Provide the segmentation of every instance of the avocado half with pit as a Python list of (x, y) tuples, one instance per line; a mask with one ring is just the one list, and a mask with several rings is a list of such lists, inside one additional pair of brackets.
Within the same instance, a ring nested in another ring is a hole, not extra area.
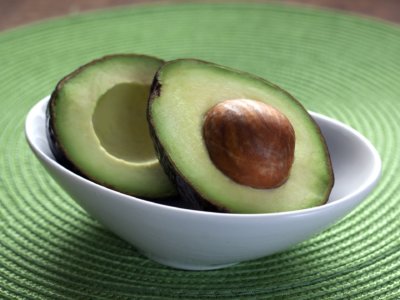
[(107, 56), (93, 61), (81, 67), (61, 80), (57, 85), (51, 96), (47, 109), (47, 129), (51, 149), (57, 160), (66, 167), (83, 176), (106, 187), (131, 195), (149, 199), (166, 198), (173, 195), (177, 192), (161, 167), (157, 158), (149, 133), (148, 124), (146, 118), (146, 111), (151, 82), (157, 70), (164, 62), (158, 58), (141, 55), (120, 54)]
[(212, 63), (191, 59), (181, 59), (165, 63), (156, 74), (152, 87), (148, 110), (148, 119), (152, 136), (161, 162), (183, 199), (192, 203), (194, 208), (239, 213), (263, 213), (289, 211), (313, 207), (324, 204), (327, 200), (333, 185), (333, 173), (327, 146), (318, 126), (300, 103), (289, 94), (275, 85), (261, 78)]

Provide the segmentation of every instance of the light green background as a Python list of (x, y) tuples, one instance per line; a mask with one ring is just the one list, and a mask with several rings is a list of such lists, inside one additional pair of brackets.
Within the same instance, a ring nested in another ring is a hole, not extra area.
[[(395, 299), (400, 297), (400, 203), (399, 150), (400, 132), (399, 123), (400, 101), (400, 29), (392, 25), (348, 15), (280, 5), (244, 4), (182, 4), (137, 6), (64, 18), (0, 33), (0, 298), (89, 299), (93, 298), (116, 299), (199, 299), (203, 298), (280, 299)], [(359, 208), (342, 221), (323, 233), (289, 251), (222, 270), (205, 272), (190, 272), (173, 270), (150, 261), (139, 255), (134, 248), (109, 232), (83, 212), (49, 177), (30, 152), (24, 138), (23, 125), (26, 112), (41, 98), (49, 94), (60, 78), (80, 65), (100, 56), (118, 52), (132, 52), (154, 55), (165, 59), (192, 57), (208, 60), (260, 75), (288, 90), (309, 109), (336, 118), (360, 131), (376, 146), (383, 160), (383, 172), (380, 184)]]

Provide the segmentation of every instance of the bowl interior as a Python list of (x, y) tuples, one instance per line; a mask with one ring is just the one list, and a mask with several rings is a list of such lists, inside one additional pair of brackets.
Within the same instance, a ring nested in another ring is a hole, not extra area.
[(330, 154), (331, 159), (334, 172), (335, 182), (328, 202), (332, 202), (349, 197), (366, 189), (374, 184), (380, 175), (381, 165), (381, 161), (378, 153), (372, 144), (363, 136), (360, 133), (346, 125), (337, 121), (318, 114), (312, 113), (320, 127), (322, 133), (326, 140)]

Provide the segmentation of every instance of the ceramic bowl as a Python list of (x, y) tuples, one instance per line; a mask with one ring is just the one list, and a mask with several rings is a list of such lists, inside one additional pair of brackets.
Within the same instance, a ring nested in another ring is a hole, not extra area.
[(335, 177), (335, 183), (327, 204), (313, 208), (287, 212), (259, 214), (239, 214), (204, 212), (149, 202), (108, 189), (79, 176), (60, 165), (54, 158), (49, 148), (45, 125), (45, 111), (48, 100), (48, 96), (36, 104), (30, 111), (26, 119), (25, 130), (28, 143), (36, 156), (54, 180), (87, 212), (110, 230), (133, 245), (147, 257), (162, 264), (181, 269), (196, 270), (217, 269), (241, 262), (256, 259), (282, 251), (315, 235), (341, 219), (363, 201), (377, 183), (381, 169), (381, 160), (373, 145), (357, 131), (337, 121), (317, 113), (310, 113), (319, 125), (326, 139), (331, 156)]

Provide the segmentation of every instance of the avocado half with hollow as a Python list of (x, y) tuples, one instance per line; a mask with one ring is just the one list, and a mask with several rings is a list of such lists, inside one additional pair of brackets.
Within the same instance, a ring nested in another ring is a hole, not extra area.
[(107, 56), (93, 61), (81, 67), (60, 81), (51, 96), (47, 109), (47, 129), (51, 149), (57, 160), (66, 167), (95, 182), (110, 188), (127, 194), (150, 199), (166, 198), (176, 193), (175, 189), (164, 172), (158, 161), (149, 133), (148, 124), (146, 118), (146, 111), (151, 82), (157, 70), (164, 62), (157, 58), (140, 55), (121, 54)]
[(189, 201), (198, 209), (224, 211), (238, 213), (263, 213), (296, 210), (320, 205), (326, 202), (333, 185), (333, 174), (327, 146), (318, 126), (301, 104), (285, 91), (265, 80), (252, 75), (207, 62), (190, 59), (182, 59), (166, 63), (156, 74), (152, 87), (148, 110), (148, 119), (152, 135), (162, 164), (184, 200)]

